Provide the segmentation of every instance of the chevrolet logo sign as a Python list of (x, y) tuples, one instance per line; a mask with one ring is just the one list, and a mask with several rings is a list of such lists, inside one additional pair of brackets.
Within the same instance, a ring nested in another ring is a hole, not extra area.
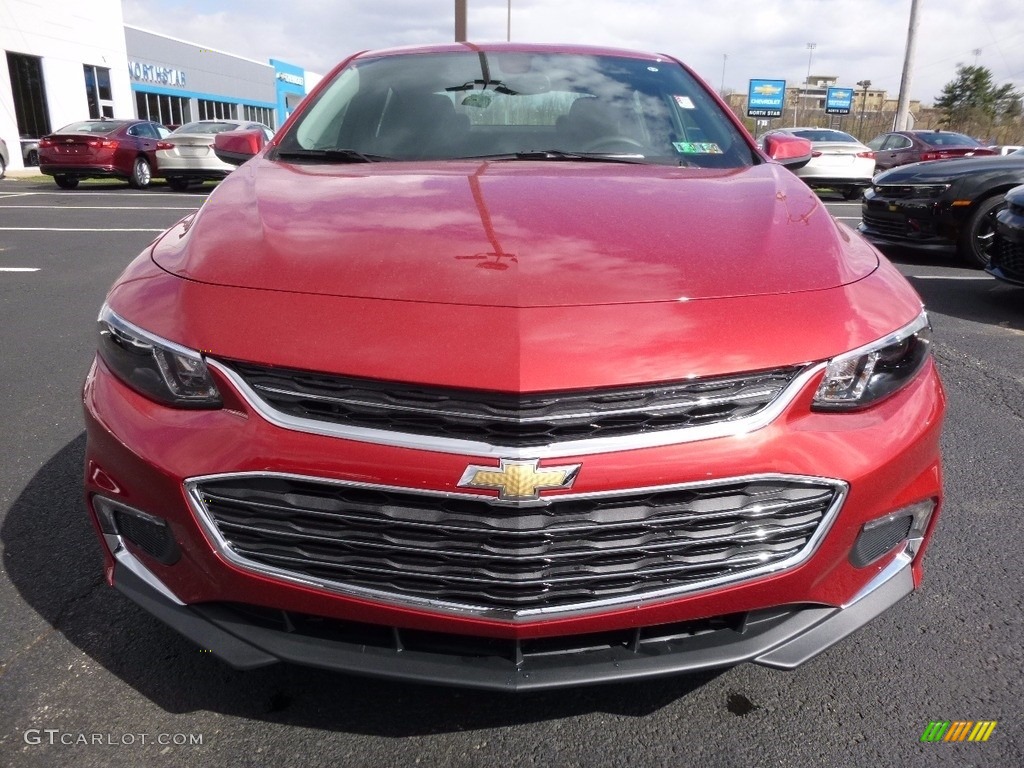
[(512, 501), (538, 500), (541, 490), (547, 490), (571, 487), (580, 468), (580, 464), (538, 468), (539, 460), (510, 460), (502, 459), (498, 468), (476, 465), (468, 466), (458, 484), (461, 487), (498, 490), (498, 499)]
[(762, 84), (754, 87), (754, 93), (761, 95), (774, 95), (780, 92), (782, 88), (768, 84)]

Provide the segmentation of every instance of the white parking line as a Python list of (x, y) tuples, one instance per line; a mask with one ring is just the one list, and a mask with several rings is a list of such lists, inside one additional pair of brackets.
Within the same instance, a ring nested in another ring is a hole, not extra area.
[(19, 209), (58, 210), (139, 210), (162, 211), (194, 211), (199, 210), (198, 207), (174, 207), (152, 206), (80, 206), (74, 205), (64, 206), (42, 205), (6, 205), (0, 202), (0, 210)]
[[(130, 197), (137, 200), (141, 198), (146, 199), (158, 197), (168, 197), (180, 200), (189, 197), (180, 193), (168, 192), (169, 193), (149, 192), (124, 192), (76, 191), (72, 192), (66, 191), (55, 191), (51, 192), (39, 191), (32, 191), (20, 193), (11, 193), (23, 196), (59, 196), (71, 199), (86, 196), (101, 196), (105, 198), (114, 197)], [(201, 199), (205, 199), (205, 194)]]
[(0, 267), (0, 272), (35, 272), (40, 271), (39, 268), (17, 267)]
[(834, 216), (835, 219), (841, 221), (861, 221), (861, 216), (854, 217), (850, 217)]
[(927, 280), (943, 280), (966, 281), (976, 281), (980, 280), (989, 281), (993, 281), (996, 279), (990, 275), (972, 276), (956, 276), (934, 275), (913, 275), (909, 276), (914, 279)]
[(0, 227), (0, 231), (53, 232), (140, 232), (157, 233), (166, 231), (162, 228), (56, 228), (29, 227)]

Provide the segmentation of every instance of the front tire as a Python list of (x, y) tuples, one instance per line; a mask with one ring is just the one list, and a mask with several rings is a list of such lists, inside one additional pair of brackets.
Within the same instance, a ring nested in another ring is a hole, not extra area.
[(77, 188), (80, 179), (65, 175), (55, 175), (53, 178), (58, 187), (65, 190), (71, 190)]
[(133, 166), (132, 173), (129, 179), (129, 183), (133, 188), (142, 189), (148, 186), (152, 179), (152, 172), (148, 161), (143, 157), (137, 157)]
[(990, 250), (995, 234), (995, 219), (1000, 210), (1006, 207), (1005, 196), (1001, 194), (996, 194), (979, 202), (960, 233), (958, 241), (958, 255), (969, 266), (981, 269), (988, 265), (991, 257)]

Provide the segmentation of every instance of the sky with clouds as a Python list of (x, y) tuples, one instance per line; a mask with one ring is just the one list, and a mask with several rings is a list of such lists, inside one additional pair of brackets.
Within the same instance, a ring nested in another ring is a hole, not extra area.
[[(468, 39), (483, 41), (506, 39), (510, 1), (512, 41), (583, 43), (624, 47), (673, 55), (691, 66), (715, 88), (746, 92), (749, 78), (770, 78), (802, 83), (810, 68), (812, 75), (834, 75), (842, 86), (866, 79), (897, 97), (912, 0), (610, 0), (468, 0)], [(349, 53), (367, 49), (453, 40), (455, 0), (126, 0), (122, 1), (125, 23), (261, 61), (277, 58), (323, 74)], [(997, 84), (1010, 83), (1024, 92), (1024, 26), (1015, 7), (1021, 0), (919, 0), (917, 47), (911, 97), (929, 105), (955, 75), (957, 63), (981, 65), (991, 69)]]

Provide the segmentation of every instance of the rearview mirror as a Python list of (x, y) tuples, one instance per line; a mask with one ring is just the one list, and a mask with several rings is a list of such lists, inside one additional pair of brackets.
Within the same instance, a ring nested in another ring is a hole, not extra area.
[(239, 130), (237, 131), (229, 131), (216, 134), (214, 141), (214, 152), (221, 161), (233, 165), (240, 165), (258, 153), (263, 147), (265, 143), (265, 136), (261, 130)]
[(762, 147), (765, 153), (775, 161), (792, 170), (797, 169), (807, 164), (812, 156), (812, 149), (811, 142), (806, 139), (782, 134), (772, 134), (765, 137), (762, 143)]

